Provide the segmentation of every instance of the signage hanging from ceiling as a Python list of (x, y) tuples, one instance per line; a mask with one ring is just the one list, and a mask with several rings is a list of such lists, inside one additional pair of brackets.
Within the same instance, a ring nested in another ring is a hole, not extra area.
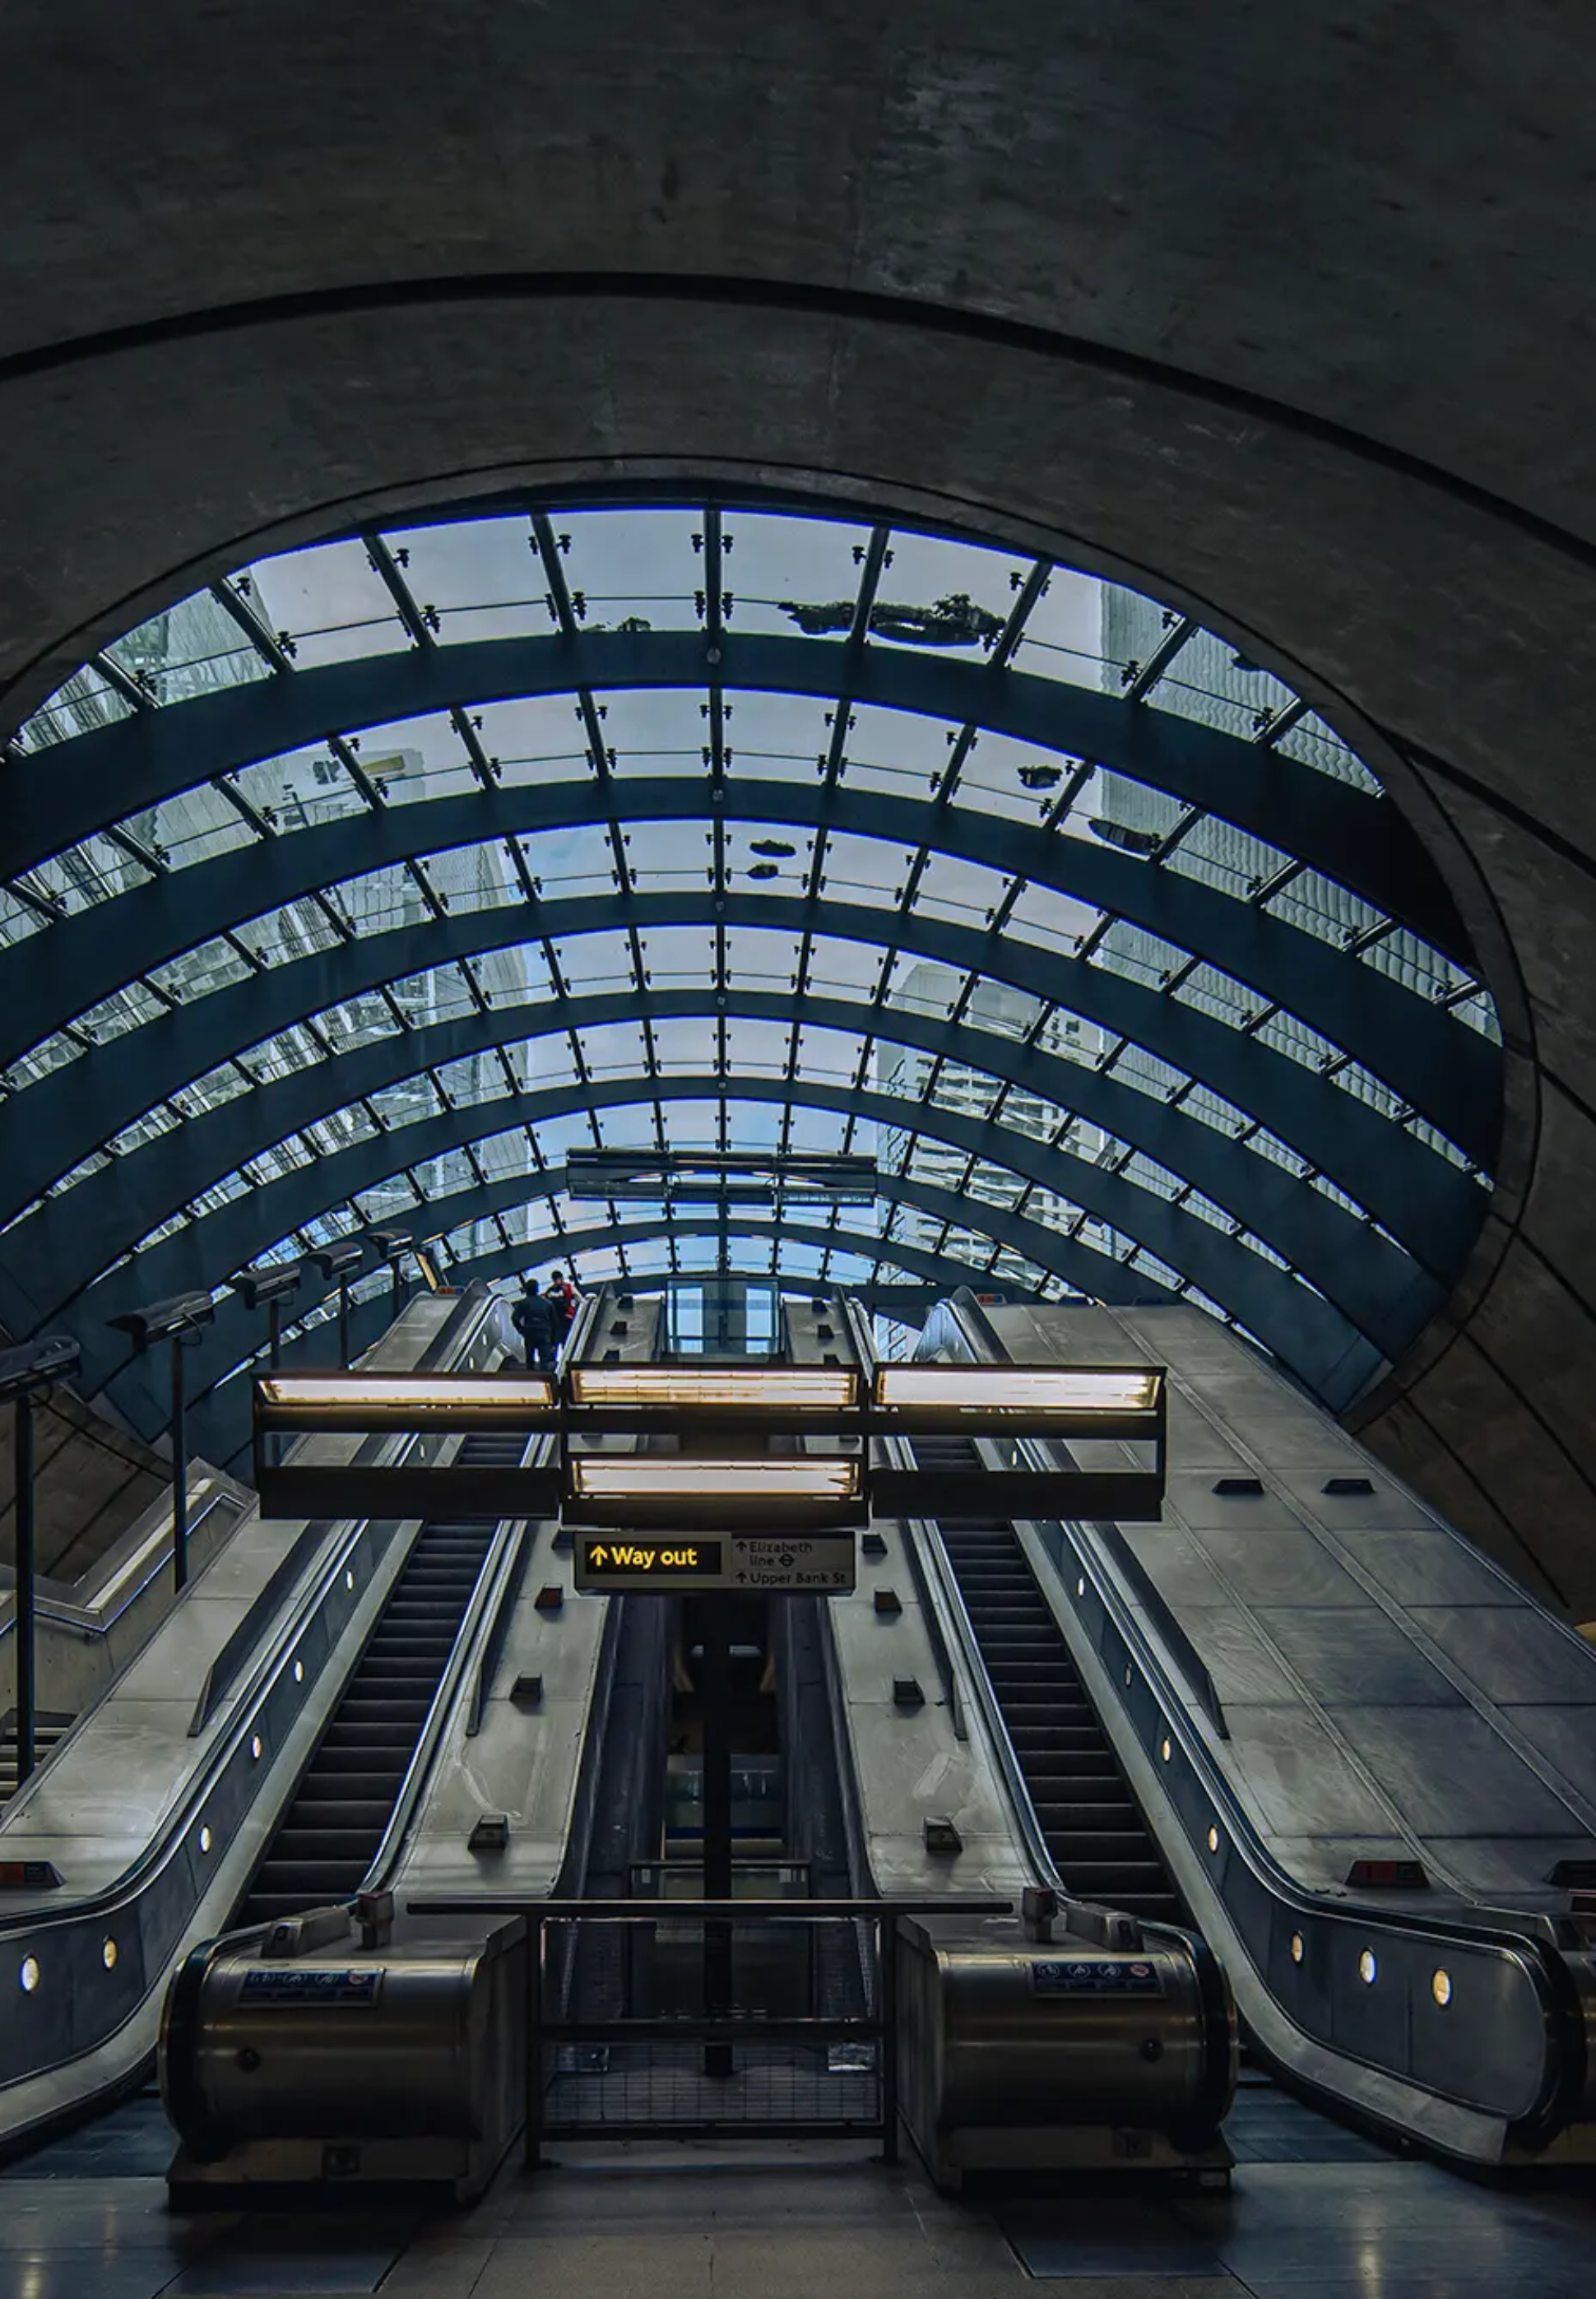
[(737, 1534), (641, 1536), (583, 1531), (576, 1534), (575, 1585), (580, 1592), (666, 1591), (676, 1588), (740, 1591), (751, 1594), (825, 1593), (851, 1590), (856, 1586), (856, 1546), (852, 1536), (759, 1536)]

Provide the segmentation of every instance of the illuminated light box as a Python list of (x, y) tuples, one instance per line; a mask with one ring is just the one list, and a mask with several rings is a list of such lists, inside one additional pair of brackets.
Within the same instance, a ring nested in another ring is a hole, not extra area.
[(576, 1365), (568, 1374), (569, 1402), (585, 1427), (640, 1426), (668, 1418), (672, 1421), (758, 1417), (768, 1429), (780, 1428), (789, 1418), (853, 1420), (860, 1404), (860, 1377), (851, 1367), (679, 1365), (633, 1364)]
[(558, 1401), (552, 1377), (536, 1374), (343, 1374), (265, 1375), (255, 1382), (256, 1428), (304, 1433), (371, 1433), (392, 1430), (458, 1429), (530, 1430), (553, 1423)]
[(631, 1525), (736, 1526), (751, 1535), (780, 1524), (854, 1523), (863, 1516), (863, 1467), (857, 1457), (804, 1457), (728, 1459), (673, 1455), (577, 1454), (569, 1457), (569, 1516), (580, 1522)]
[(1162, 1433), (1164, 1413), (1164, 1375), (1161, 1367), (1078, 1367), (957, 1364), (882, 1365), (877, 1368), (872, 1398), (877, 1431), (1000, 1435), (1052, 1435), (1063, 1438), (1154, 1440)]

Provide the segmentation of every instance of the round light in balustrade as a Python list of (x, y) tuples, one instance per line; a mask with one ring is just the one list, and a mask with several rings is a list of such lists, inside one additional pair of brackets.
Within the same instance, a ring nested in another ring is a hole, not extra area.
[(260, 1761), (263, 1753), (263, 1742), (260, 1735), (257, 1733), (252, 1736), (250, 1746), (251, 1757), (254, 1761)]
[(302, 1660), (296, 1659), (294, 1664), (293, 1670), (294, 1681), (297, 1683), (302, 1683), (304, 1676), (303, 1664)]
[(1304, 1944), (1301, 1932), (1293, 1932), (1290, 1941), (1290, 1955), (1294, 1963), (1302, 1964), (1304, 1954)]
[(1452, 1997), (1452, 1984), (1449, 1974), (1444, 1968), (1438, 1968), (1433, 1974), (1431, 1987), (1432, 1996), (1437, 2006), (1444, 2008), (1450, 2004)]
[(1367, 1985), (1374, 1984), (1377, 1972), (1377, 1958), (1371, 1950), (1365, 1948), (1360, 1954), (1359, 1960), (1359, 1971), (1361, 1980)]
[(1123, 1681), (1125, 1685), (1128, 1689), (1132, 1686), (1134, 1680), (1133, 1670), (1130, 1664), (1127, 1663), (1123, 1671)]
[(30, 1955), (24, 1958), (20, 1968), (19, 1979), (22, 1992), (31, 1994), (38, 1988), (41, 1976), (39, 1963), (36, 1957)]
[(1078, 1599), (1084, 1598), (1086, 1591), (1086, 1581), (1084, 1576), (1079, 1576), (1076, 1586), (1076, 1592)]
[(344, 1576), (346, 1589), (352, 1591), (355, 1586), (355, 1579), (352, 1570), (347, 1570)]
[(201, 1826), (198, 1838), (199, 1847), (203, 1855), (208, 1855), (211, 1848), (212, 1838), (210, 1826)]
[(1220, 1836), (1217, 1827), (1210, 1827), (1207, 1838), (1208, 1848), (1211, 1854), (1217, 1855), (1220, 1847)]
[(1161, 1743), (1161, 1756), (1163, 1763), (1168, 1764), (1172, 1760), (1172, 1743), (1169, 1738), (1165, 1737)]
[(119, 1946), (114, 1938), (108, 1936), (103, 1940), (101, 1955), (103, 1967), (107, 1971), (114, 1971), (119, 1960)]

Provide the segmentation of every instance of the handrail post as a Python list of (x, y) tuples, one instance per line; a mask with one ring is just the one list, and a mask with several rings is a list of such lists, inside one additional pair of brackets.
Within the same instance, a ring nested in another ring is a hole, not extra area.
[(524, 2169), (533, 2173), (542, 2168), (541, 2145), (542, 2116), (542, 2003), (543, 1918), (536, 1909), (527, 1911), (525, 1938), (526, 1973)]
[(878, 1964), (881, 1998), (881, 2089), (883, 2162), (895, 2165), (898, 2160), (898, 2130), (899, 2100), (897, 2047), (898, 2016), (897, 1979), (897, 1917), (895, 1913), (883, 1915), (880, 1920)]
[(35, 1770), (37, 1722), (37, 1573), (33, 1398), (25, 1390), (15, 1398), (13, 1428), (15, 1495), (16, 1787), (20, 1792)]

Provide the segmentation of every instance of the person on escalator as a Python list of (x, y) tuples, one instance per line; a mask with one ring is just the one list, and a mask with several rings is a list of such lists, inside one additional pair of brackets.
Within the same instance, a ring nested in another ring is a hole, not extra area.
[(511, 1323), (525, 1345), (527, 1368), (554, 1365), (559, 1336), (558, 1311), (552, 1293), (542, 1293), (535, 1278), (524, 1279), (522, 1296), (511, 1311)]
[(580, 1297), (574, 1283), (558, 1268), (551, 1274), (550, 1284), (550, 1298), (552, 1302), (557, 1323), (557, 1341), (562, 1343), (568, 1333), (575, 1318)]

